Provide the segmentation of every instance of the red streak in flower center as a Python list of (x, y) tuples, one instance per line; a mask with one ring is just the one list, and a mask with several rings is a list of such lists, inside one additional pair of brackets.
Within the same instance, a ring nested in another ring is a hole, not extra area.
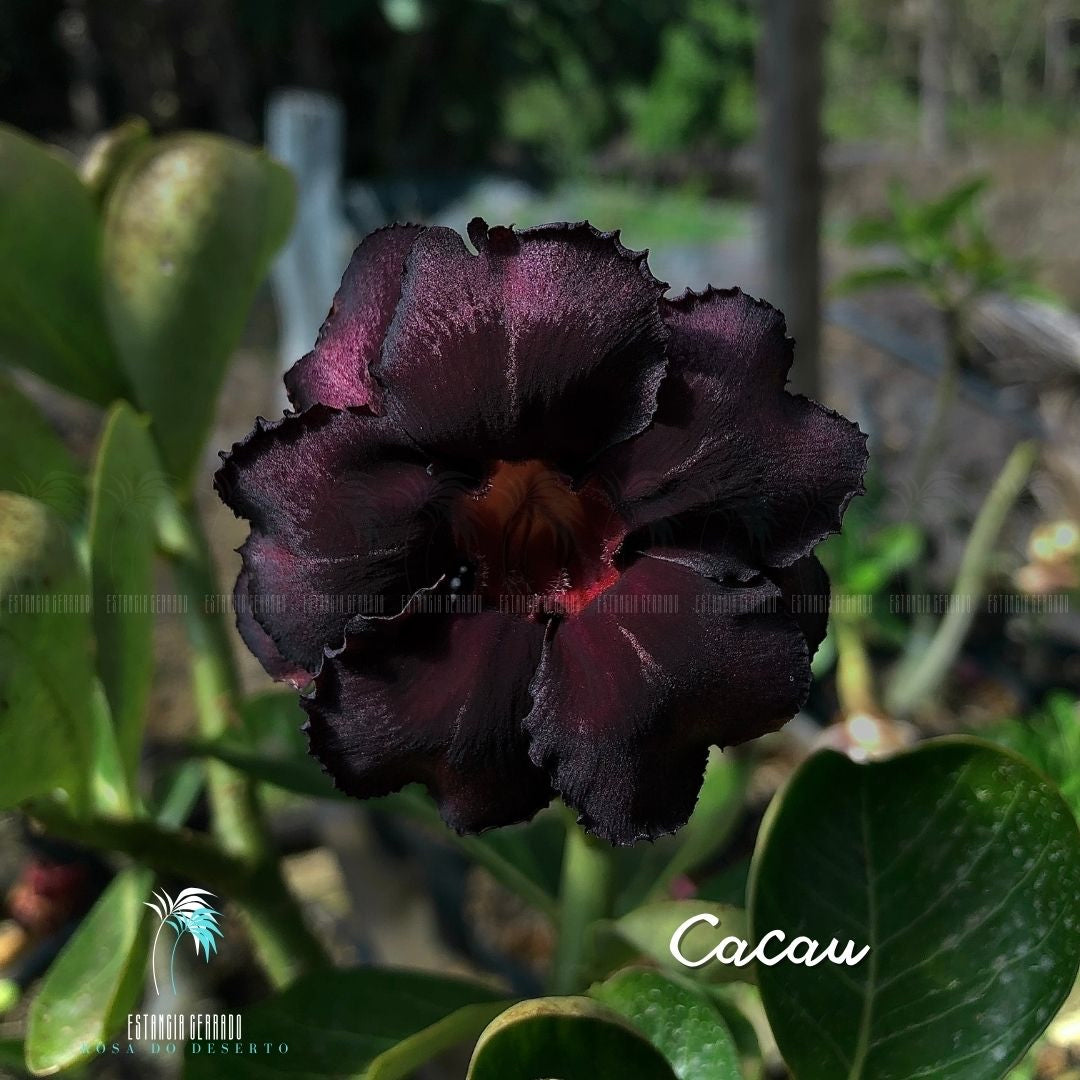
[(535, 597), (540, 609), (575, 612), (619, 578), (611, 557), (625, 533), (625, 526), (603, 494), (593, 489), (573, 491), (564, 476), (538, 459), (519, 462), (497, 461), (486, 488), (479, 494), (462, 497), (454, 516), (454, 534), (460, 549), (477, 567), (477, 587), (487, 601), (519, 611), (522, 596)]

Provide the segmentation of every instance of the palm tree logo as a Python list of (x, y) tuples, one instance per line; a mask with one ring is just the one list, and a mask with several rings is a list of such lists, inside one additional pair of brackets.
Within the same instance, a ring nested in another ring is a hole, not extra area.
[(214, 897), (213, 893), (197, 888), (186, 888), (173, 900), (165, 890), (153, 893), (155, 900), (143, 903), (158, 915), (160, 923), (154, 938), (151, 950), (151, 967), (155, 992), (160, 994), (156, 968), (156, 951), (159, 938), (163, 929), (168, 925), (176, 935), (170, 957), (169, 970), (173, 993), (175, 994), (174, 966), (177, 947), (185, 935), (190, 935), (193, 939), (196, 956), (202, 954), (208, 964), (211, 954), (217, 951), (216, 938), (222, 938), (223, 934), (217, 922), (221, 914), (204, 902), (203, 897)]

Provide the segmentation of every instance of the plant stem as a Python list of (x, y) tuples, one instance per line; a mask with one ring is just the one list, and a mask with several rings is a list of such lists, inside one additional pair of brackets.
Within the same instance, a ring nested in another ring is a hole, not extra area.
[(892, 675), (886, 696), (886, 707), (891, 714), (900, 717), (910, 715), (938, 688), (958, 655), (974, 617), (974, 600), (982, 594), (994, 547), (1008, 514), (1024, 489), (1039, 452), (1037, 444), (1027, 440), (1013, 449), (979, 511), (964, 550), (947, 611), (925, 651), (905, 656)]
[(847, 717), (860, 713), (875, 715), (879, 712), (874, 691), (873, 671), (868, 657), (861, 627), (857, 618), (850, 615), (837, 613), (833, 617), (833, 631), (835, 635), (837, 657), (836, 666), (836, 679), (837, 693), (842, 713)]
[(962, 314), (959, 308), (948, 306), (940, 310), (945, 330), (943, 367), (937, 383), (931, 414), (912, 469), (912, 488), (917, 498), (922, 498), (946, 433), (958, 384), (963, 350), (961, 325)]
[(74, 818), (66, 809), (49, 800), (40, 800), (27, 810), (51, 835), (98, 850), (116, 850), (162, 874), (198, 881), (220, 896), (237, 902), (250, 932), (261, 962), (275, 986), (283, 986), (300, 974), (329, 964), (323, 949), (308, 929), (296, 901), (288, 891), (274, 858), (251, 859), (225, 849), (215, 839), (189, 829), (165, 827), (147, 819), (116, 819), (105, 817)]
[[(285, 985), (298, 975), (328, 963), (324, 950), (306, 927), (299, 907), (287, 889), (261, 813), (256, 782), (221, 761), (209, 761), (206, 765), (214, 834), (222, 850), (240, 857), (254, 867), (252, 888), (243, 895), (232, 896), (239, 902), (258, 956), (274, 985)], [(173, 553), (177, 583), (187, 597), (186, 626), (188, 635), (199, 733), (203, 739), (217, 739), (236, 726), (240, 691), (232, 656), (230, 636), (220, 612), (221, 604), (206, 602), (218, 592), (208, 545), (193, 505), (184, 504), (177, 522), (182, 542)]]
[(562, 870), (559, 935), (551, 978), (551, 992), (561, 995), (572, 994), (584, 988), (589, 968), (589, 931), (594, 923), (610, 914), (612, 875), (611, 852), (607, 845), (585, 834), (570, 817), (568, 824)]

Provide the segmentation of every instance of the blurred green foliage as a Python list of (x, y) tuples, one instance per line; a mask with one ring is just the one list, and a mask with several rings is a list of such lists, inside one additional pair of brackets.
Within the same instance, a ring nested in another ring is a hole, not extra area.
[(1048, 294), (1033, 283), (1033, 268), (1029, 262), (1006, 258), (989, 235), (978, 204), (988, 185), (988, 178), (982, 176), (963, 181), (937, 198), (924, 202), (914, 201), (898, 181), (889, 185), (889, 211), (885, 216), (865, 217), (853, 223), (847, 238), (853, 246), (863, 248), (891, 247), (897, 257), (890, 261), (853, 270), (837, 280), (832, 290), (840, 295), (886, 284), (910, 284), (919, 287), (938, 311), (962, 313), (971, 302), (993, 291), (1049, 299)]
[[(761, 28), (760, 5), (749, 0), (228, 0), (212, 4), (172, 0), (124, 0), (72, 7), (61, 0), (10, 0), (0, 8), (0, 118), (39, 134), (117, 123), (131, 114), (146, 115), (158, 132), (197, 126), (256, 141), (267, 95), (278, 86), (299, 85), (336, 94), (347, 104), (349, 172), (354, 175), (453, 174), (496, 168), (559, 174), (602, 159), (608, 169), (677, 169), (681, 176), (709, 176), (716, 155), (753, 137), (756, 123), (754, 92)], [(1006, 125), (1009, 134), (1047, 135), (1074, 122), (1067, 95), (1076, 88), (1078, 60), (1066, 32), (1064, 61), (1050, 57), (1051, 0), (959, 0), (951, 6), (950, 85), (953, 134), (990, 134)], [(831, 137), (875, 141), (911, 138), (917, 126), (923, 5), (872, 0), (835, 0), (830, 9), (826, 126)], [(1076, 40), (1076, 5), (1066, 10)]]

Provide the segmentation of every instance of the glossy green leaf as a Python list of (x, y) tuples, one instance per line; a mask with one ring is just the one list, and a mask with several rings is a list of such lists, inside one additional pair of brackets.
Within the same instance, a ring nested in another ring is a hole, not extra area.
[(153, 670), (155, 516), (157, 503), (169, 491), (146, 427), (148, 423), (123, 402), (114, 406), (106, 420), (91, 481), (90, 539), (93, 622), (97, 645), (97, 670), (104, 686), (126, 775), (133, 780), (137, 771)]
[[(286, 990), (243, 1012), (244, 1041), (287, 1043), (290, 1051), (273, 1059), (273, 1075), (282, 1077), (359, 1078), (366, 1080), (396, 1080), (411, 1076), (416, 1068), (450, 1046), (473, 1039), (508, 1004), (486, 988), (474, 983), (416, 972), (365, 968), (323, 971), (299, 979)], [(257, 1080), (268, 1075), (265, 1057), (209, 1055), (189, 1049), (185, 1061), (185, 1080)]]
[(227, 361), (238, 343), (255, 291), (267, 271), (271, 257), (285, 239), (291, 220), (294, 192), (288, 172), (261, 153), (217, 136), (190, 133), (157, 140), (129, 159), (106, 198), (104, 255), (107, 311), (112, 332), (139, 407), (151, 414), (164, 466), (184, 482), (190, 478), (208, 432)]
[(600, 1077), (622, 1080), (674, 1080), (675, 1074), (661, 1053), (619, 1014), (584, 997), (540, 998), (513, 1006), (493, 1021), (478, 1039), (466, 1080), (507, 1080), (521, 1078), (557, 1078), (561, 1080), (596, 1080)]
[(30, 1008), (26, 1036), (26, 1064), (32, 1073), (43, 1076), (85, 1060), (84, 1048), (109, 1039), (123, 1026), (125, 1016), (136, 1008), (146, 977), (151, 911), (144, 906), (154, 882), (151, 872), (142, 869), (127, 869), (118, 874), (53, 962)]
[(60, 439), (32, 401), (19, 392), (11, 379), (0, 375), (0, 489), (15, 492), (37, 500), (56, 512), (67, 521), (72, 522), (80, 518), (85, 498), (83, 477), (79, 467)]
[(589, 995), (621, 1015), (651, 1041), (665, 1057), (679, 1080), (741, 1080), (738, 1054), (731, 1034), (716, 1007), (705, 994), (683, 983), (677, 983), (654, 970), (628, 969), (591, 988)]
[(85, 796), (94, 739), (92, 651), (89, 589), (78, 565), (69, 533), (60, 518), (42, 504), (14, 493), (0, 492), (0, 763), (0, 808), (8, 807), (58, 786), (65, 787), (80, 803)]
[(712, 960), (698, 968), (686, 968), (672, 955), (670, 946), (673, 935), (691, 917), (704, 913), (710, 914), (718, 920), (716, 927), (702, 921), (689, 929), (681, 939), (681, 951), (689, 960), (704, 957), (726, 937), (747, 938), (746, 913), (739, 908), (693, 899), (660, 901), (645, 905), (615, 920), (611, 927), (614, 933), (638, 952), (668, 970), (697, 979), (716, 980), (749, 980), (753, 978), (753, 968), (724, 964)]
[(800, 1080), (895, 1080), (999, 1080), (1053, 1018), (1074, 983), (1080, 959), (1080, 830), (1055, 788), (1015, 755), (972, 739), (932, 741), (888, 761), (859, 765), (834, 752), (822, 752), (805, 763), (771, 807), (760, 837), (751, 879), (750, 908), (755, 939), (774, 929), (827, 944), (833, 940), (871, 949), (858, 965), (757, 965), (761, 995), (780, 1049)]
[(22, 366), (68, 392), (104, 404), (123, 394), (125, 384), (112, 346), (104, 312), (101, 270), (101, 229), (92, 198), (73, 169), (42, 144), (6, 126), (0, 124), (0, 362)]

